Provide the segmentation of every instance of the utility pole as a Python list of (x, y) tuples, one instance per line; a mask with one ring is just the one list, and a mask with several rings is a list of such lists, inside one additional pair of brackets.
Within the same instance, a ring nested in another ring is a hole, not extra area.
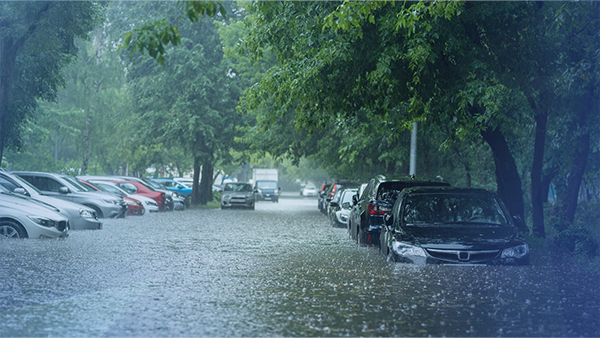
[(411, 139), (410, 160), (410, 164), (409, 175), (412, 176), (416, 176), (416, 171), (417, 149), (417, 122), (413, 122), (412, 125)]

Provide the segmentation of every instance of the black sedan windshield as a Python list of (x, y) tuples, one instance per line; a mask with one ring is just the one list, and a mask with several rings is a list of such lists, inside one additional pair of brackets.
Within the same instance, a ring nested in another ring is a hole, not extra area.
[(410, 196), (406, 201), (403, 210), (404, 223), (415, 225), (449, 223), (483, 223), (490, 224), (507, 225), (508, 222), (497, 200), (492, 196), (457, 194), (421, 194)]

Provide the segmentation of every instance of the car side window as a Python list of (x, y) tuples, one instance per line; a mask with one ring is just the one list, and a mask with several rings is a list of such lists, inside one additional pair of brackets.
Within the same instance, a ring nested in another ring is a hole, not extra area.
[(130, 183), (117, 183), (117, 185), (126, 191), (130, 193), (137, 193), (137, 188), (134, 184)]
[(36, 177), (36, 178), (38, 185), (36, 185), (40, 190), (45, 191), (53, 192), (57, 193), (60, 192), (60, 188), (64, 186), (63, 185), (53, 179), (45, 177)]
[(14, 183), (3, 177), (0, 177), (0, 185), (1, 185), (11, 192), (14, 192), (15, 189), (19, 187), (20, 186), (15, 185)]

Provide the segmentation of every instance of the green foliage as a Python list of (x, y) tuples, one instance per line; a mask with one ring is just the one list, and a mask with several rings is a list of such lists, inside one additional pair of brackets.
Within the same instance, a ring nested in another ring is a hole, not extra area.
[(0, 130), (0, 154), (2, 154), (5, 144), (8, 148), (19, 149), (22, 144), (21, 133), (23, 124), (34, 115), (39, 100), (54, 100), (59, 88), (66, 84), (61, 70), (75, 59), (78, 49), (75, 43), (76, 38), (86, 39), (89, 33), (100, 20), (106, 4), (101, 2), (24, 1), (22, 2), (0, 2), (0, 29), (2, 37), (0, 41)]
[[(132, 30), (126, 33), (123, 39), (123, 43), (119, 45), (119, 49), (124, 49), (130, 52), (130, 59), (136, 53), (144, 54), (145, 52), (163, 66), (165, 61), (164, 57), (167, 52), (166, 48), (170, 45), (176, 46), (181, 43), (181, 37), (178, 22), (181, 15), (169, 21), (165, 18), (156, 21), (145, 23), (140, 27)], [(183, 1), (178, 4), (182, 6), (182, 10), (192, 23), (198, 23), (204, 14), (213, 17), (219, 13), (225, 18), (226, 12), (221, 1)]]

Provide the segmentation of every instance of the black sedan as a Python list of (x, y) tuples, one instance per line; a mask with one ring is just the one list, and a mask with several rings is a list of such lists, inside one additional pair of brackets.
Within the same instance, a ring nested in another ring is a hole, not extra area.
[(515, 224), (517, 220), (510, 217), (506, 208), (496, 194), (482, 189), (474, 189), (443, 187), (419, 187), (406, 189), (401, 193), (394, 205), (392, 212), (385, 217), (385, 222), (380, 239), (381, 252), (392, 261), (419, 264), (465, 264), (524, 265), (529, 263), (529, 246), (519, 234)]

